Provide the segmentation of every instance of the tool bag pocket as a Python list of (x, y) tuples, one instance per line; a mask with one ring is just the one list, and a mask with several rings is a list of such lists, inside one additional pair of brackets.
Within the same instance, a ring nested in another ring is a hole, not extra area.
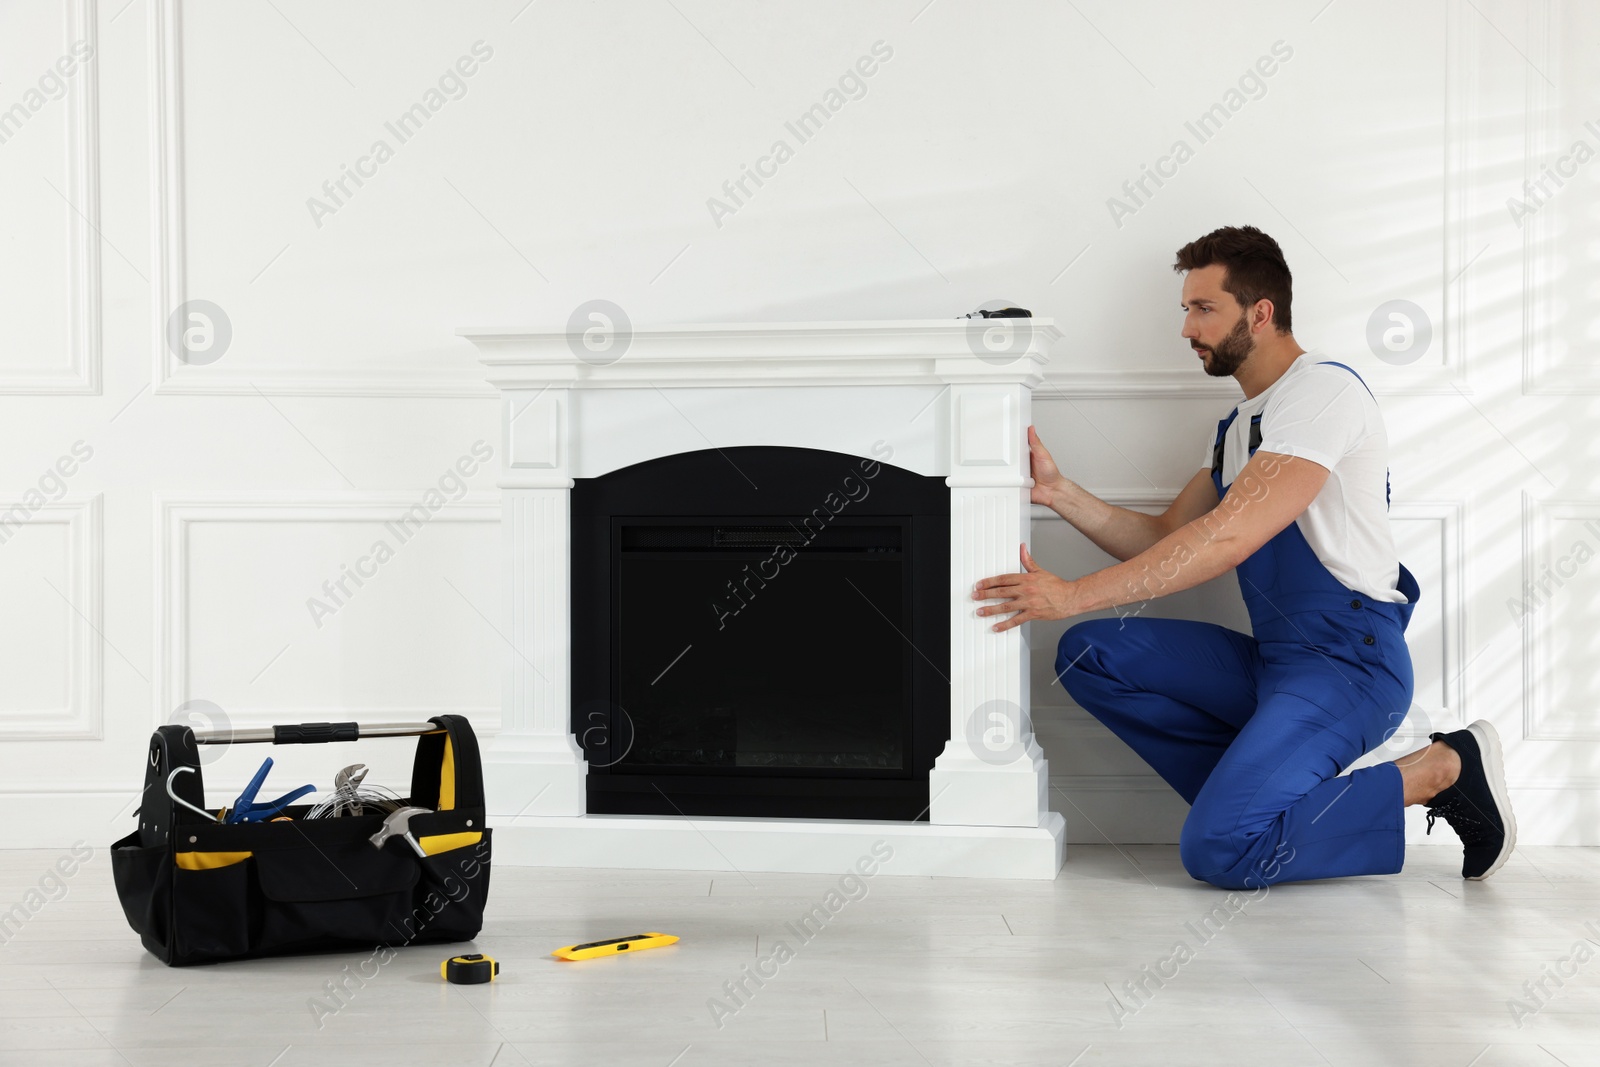
[(250, 948), (257, 953), (315, 951), (338, 946), (360, 947), (408, 940), (407, 924), (420, 871), (416, 858), (362, 841), (320, 850), (320, 861), (301, 849), (257, 853), (252, 861), (259, 894), (260, 925)]
[[(469, 723), (460, 716), (440, 716), (416, 728), (420, 736), (409, 805), (432, 809), (411, 819), (410, 832), (426, 855), (421, 857), (398, 835), (376, 848), (369, 839), (383, 826), (383, 814), (306, 819), (310, 804), (289, 807), (289, 821), (221, 824), (173, 802), (175, 797), (204, 808), (194, 738), (188, 727), (161, 727), (153, 739), (139, 829), (112, 845), (113, 875), (125, 916), (148, 950), (170, 966), (276, 954), (315, 952), (470, 939), (480, 931), (488, 890), (491, 835), (486, 828), (479, 755)], [(298, 742), (354, 739), (346, 723), (326, 730), (313, 725), (281, 728)], [(173, 767), (193, 768), (174, 777)]]
[(191, 870), (177, 867), (172, 873), (171, 905), (173, 914), (174, 954), (189, 959), (220, 959), (248, 954), (251, 949), (250, 875), (248, 861), (218, 868)]
[(141, 846), (139, 830), (112, 844), (110, 852), (114, 885), (126, 919), (150, 951), (167, 962), (160, 947), (171, 943), (172, 879), (167, 868), (171, 861), (168, 848)]
[[(421, 864), (419, 903), (424, 914), (413, 916), (414, 921), (422, 922), (430, 940), (468, 940), (476, 936), (481, 927), (489, 886), (492, 831), (485, 829), (480, 832), (446, 833), (419, 836), (419, 842), (430, 855)], [(424, 819), (418, 818), (412, 825), (428, 826)]]

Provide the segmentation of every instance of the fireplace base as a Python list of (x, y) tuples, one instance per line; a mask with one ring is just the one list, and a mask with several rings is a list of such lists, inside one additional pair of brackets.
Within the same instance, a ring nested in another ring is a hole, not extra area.
[(893, 875), (1053, 880), (1065, 858), (1065, 821), (1059, 813), (1049, 812), (1037, 827), (972, 826), (852, 820), (765, 820), (733, 817), (573, 816), (490, 817), (497, 863), (515, 866), (835, 874), (849, 870), (881, 840), (893, 849), (893, 858), (881, 864), (879, 873)]

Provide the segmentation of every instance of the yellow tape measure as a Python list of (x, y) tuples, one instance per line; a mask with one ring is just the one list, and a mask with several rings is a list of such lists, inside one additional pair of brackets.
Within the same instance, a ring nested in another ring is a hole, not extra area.
[(650, 932), (621, 938), (571, 945), (555, 950), (552, 955), (565, 960), (583, 960), (605, 955), (612, 955), (671, 945), (679, 940), (678, 936), (654, 932)]
[(499, 964), (493, 958), (478, 954), (453, 956), (441, 964), (441, 976), (448, 982), (454, 984), (482, 984), (490, 982), (499, 974)]

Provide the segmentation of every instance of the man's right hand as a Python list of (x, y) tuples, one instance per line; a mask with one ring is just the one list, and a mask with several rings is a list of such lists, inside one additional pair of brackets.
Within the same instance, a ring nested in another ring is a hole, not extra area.
[(1031, 424), (1028, 428), (1028, 438), (1030, 449), (1030, 473), (1034, 483), (1030, 498), (1032, 503), (1051, 506), (1056, 492), (1068, 482), (1063, 477), (1050, 454), (1039, 438), (1034, 428)]
[(1049, 507), (1101, 549), (1118, 560), (1127, 560), (1146, 550), (1173, 531), (1217, 506), (1218, 499), (1209, 468), (1199, 469), (1162, 515), (1152, 515), (1107, 503), (1063, 476), (1033, 426), (1029, 426), (1030, 472), (1034, 483), (1030, 495), (1031, 502)]

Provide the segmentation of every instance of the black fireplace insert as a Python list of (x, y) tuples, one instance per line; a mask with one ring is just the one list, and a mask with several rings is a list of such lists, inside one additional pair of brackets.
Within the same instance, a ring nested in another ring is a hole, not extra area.
[(884, 819), (926, 819), (929, 771), (949, 731), (949, 490), (942, 478), (922, 476), (876, 459), (802, 448), (750, 446), (677, 454), (575, 482), (572, 495), (572, 726), (588, 760), (587, 797), (589, 813)]

